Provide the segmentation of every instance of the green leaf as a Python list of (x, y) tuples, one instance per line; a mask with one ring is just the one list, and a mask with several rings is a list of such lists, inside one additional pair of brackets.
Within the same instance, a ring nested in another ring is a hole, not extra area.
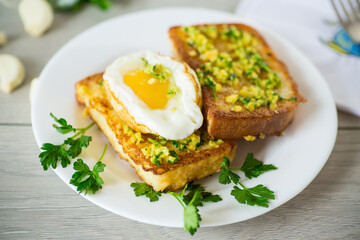
[(134, 188), (135, 195), (137, 196), (141, 196), (145, 195), (146, 197), (150, 199), (150, 202), (154, 202), (159, 200), (159, 198), (161, 195), (161, 193), (153, 190), (153, 188), (145, 183), (141, 183), (135, 182), (130, 184), (130, 186)]
[(64, 143), (70, 146), (67, 152), (70, 157), (75, 158), (82, 153), (82, 148), (87, 148), (92, 138), (91, 136), (81, 136), (80, 138), (74, 139), (70, 138), (66, 139)]
[(219, 183), (224, 184), (230, 184), (231, 182), (231, 180), (229, 176), (229, 169), (224, 167), (222, 169), (221, 167), (219, 178)]
[[(188, 205), (192, 200), (193, 202), (191, 203), (195, 206), (203, 206), (202, 201), (202, 192), (206, 191), (205, 190), (202, 186), (198, 184), (196, 185), (189, 184), (187, 188), (188, 191), (189, 189), (188, 193), (183, 195), (183, 200), (186, 205)], [(199, 195), (195, 200), (194, 197), (194, 196), (197, 192)]]
[(199, 227), (200, 216), (198, 213), (198, 208), (197, 208), (193, 205), (188, 205), (184, 210), (184, 230), (189, 232), (192, 236), (196, 232), (198, 227)]
[(103, 10), (107, 10), (108, 9), (112, 6), (112, 2), (109, 0), (90, 0), (90, 2), (97, 6), (99, 8)]
[(100, 162), (97, 162), (94, 167), (93, 170), (95, 173), (104, 172), (104, 169), (106, 165)]
[(78, 160), (74, 163), (73, 167), (76, 172), (72, 175), (72, 180), (71, 178), (70, 183), (77, 187), (77, 191), (80, 193), (84, 191), (85, 191), (85, 196), (89, 191), (93, 194), (99, 190), (102, 189), (102, 184), (104, 183), (102, 179), (99, 175), (99, 173), (104, 171), (105, 164), (101, 162), (100, 161), (96, 163), (92, 171), (90, 169), (86, 163), (84, 163), (82, 159), (76, 159)]
[(246, 157), (245, 161), (243, 165), (240, 169), (240, 170), (244, 172), (246, 177), (250, 179), (253, 177), (255, 177), (255, 178), (259, 176), (263, 173), (268, 171), (275, 170), (278, 168), (271, 164), (267, 165), (260, 161), (255, 158), (254, 157), (253, 153), (249, 153)]
[(275, 199), (275, 197), (274, 192), (270, 190), (266, 187), (260, 184), (252, 188), (248, 188), (248, 191), (254, 194), (256, 194), (260, 196), (264, 197), (268, 199)]
[(229, 169), (230, 162), (229, 158), (223, 156), (224, 160), (221, 164), (222, 169), (221, 167), (219, 178), (219, 183), (224, 184), (228, 184), (232, 182), (235, 184), (238, 184), (240, 179), (240, 176), (230, 170), (230, 167)]
[(108, 0), (47, 0), (55, 10), (64, 11), (77, 11), (81, 9), (84, 5), (90, 3), (94, 5), (103, 10), (105, 10), (109, 9), (112, 5), (112, 1)]
[(67, 152), (64, 147), (63, 145), (54, 145), (50, 143), (46, 143), (42, 145), (41, 150), (43, 150), (40, 154), (39, 156), (41, 164), (42, 165), (44, 170), (49, 170), (47, 169), (51, 166), (55, 169), (59, 160), (62, 166), (62, 167), (66, 167), (70, 162)]
[(222, 201), (222, 197), (221, 199), (220, 195), (215, 194), (217, 195), (215, 195), (209, 192), (203, 192), (202, 195), (202, 201), (205, 202), (217, 202)]
[(77, 130), (74, 128), (69, 124), (68, 124), (66, 120), (62, 118), (59, 119), (55, 117), (51, 112), (50, 115), (60, 126), (53, 124), (53, 127), (59, 132), (63, 134), (65, 134), (70, 132), (74, 132)]
[(256, 187), (248, 189), (247, 188), (241, 189), (239, 187), (235, 186), (231, 192), (231, 196), (232, 194), (238, 202), (241, 203), (253, 206), (255, 205), (263, 207), (268, 207), (269, 199), (273, 199), (275, 198), (273, 192), (262, 185), (257, 185)]
[(192, 236), (196, 232), (198, 227), (199, 227), (199, 221), (201, 221), (201, 218), (198, 212), (198, 208), (192, 203), (197, 202), (198, 202), (201, 197), (201, 195), (199, 191), (196, 191), (192, 199), (189, 204), (185, 207), (184, 212), (184, 230), (189, 232)]

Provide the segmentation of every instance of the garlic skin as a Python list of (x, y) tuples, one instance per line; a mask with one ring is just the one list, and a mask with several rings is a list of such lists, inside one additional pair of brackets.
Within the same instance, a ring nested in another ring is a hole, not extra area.
[(54, 15), (53, 10), (50, 4), (45, 0), (21, 0), (18, 7), (19, 14), (24, 26), (25, 31), (30, 35), (34, 37), (39, 37), (44, 34), (45, 31), (50, 28), (53, 22)]
[(7, 93), (10, 93), (24, 81), (25, 77), (25, 69), (23, 63), (16, 57), (12, 55), (8, 54), (0, 54), (0, 90), (1, 90)]
[(7, 42), (7, 38), (5, 32), (1, 31), (0, 32), (0, 47), (4, 46)]

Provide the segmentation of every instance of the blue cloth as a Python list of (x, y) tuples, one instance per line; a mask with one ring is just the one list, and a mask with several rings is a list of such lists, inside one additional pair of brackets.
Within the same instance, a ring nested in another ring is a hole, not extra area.
[(355, 43), (344, 29), (342, 29), (334, 35), (334, 42), (342, 49), (346, 52), (353, 55), (358, 56), (360, 56), (360, 44)]

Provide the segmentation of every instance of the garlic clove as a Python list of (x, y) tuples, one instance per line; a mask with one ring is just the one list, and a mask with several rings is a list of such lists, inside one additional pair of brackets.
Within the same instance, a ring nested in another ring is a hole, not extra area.
[(25, 31), (30, 35), (34, 37), (39, 37), (51, 26), (53, 22), (54, 14), (50, 4), (45, 0), (21, 0), (18, 7), (19, 14), (24, 26)]
[(1, 90), (7, 93), (10, 93), (24, 81), (25, 75), (25, 69), (23, 63), (16, 57), (12, 55), (8, 54), (0, 54), (0, 90)]
[(7, 40), (7, 38), (5, 32), (1, 31), (0, 32), (0, 47), (4, 46), (6, 44)]
[(32, 103), (34, 96), (36, 88), (38, 84), (38, 77), (34, 78), (31, 82), (30, 89), (29, 97), (30, 99), (30, 103)]

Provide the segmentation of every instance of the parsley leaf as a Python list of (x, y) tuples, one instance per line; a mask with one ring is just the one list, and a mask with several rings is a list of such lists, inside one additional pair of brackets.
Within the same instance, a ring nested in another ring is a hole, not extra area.
[(240, 187), (235, 186), (231, 192), (231, 196), (232, 194), (238, 202), (241, 203), (253, 206), (256, 205), (263, 207), (268, 207), (269, 205), (269, 199), (275, 199), (274, 192), (262, 185), (258, 185), (252, 188), (247, 188), (243, 186), (243, 189), (238, 188)]
[[(198, 207), (203, 206), (203, 202), (217, 202), (222, 200), (220, 196), (205, 191), (205, 188), (200, 185), (195, 185), (189, 184), (184, 187), (181, 192), (177, 193), (177, 192), (166, 191), (165, 193), (172, 195), (181, 205), (184, 209), (184, 230), (188, 232), (192, 235), (194, 234), (199, 226), (199, 222), (201, 221), (201, 217), (199, 213)], [(144, 195), (149, 198), (151, 202), (158, 201), (161, 193), (153, 190), (153, 188), (145, 183), (136, 183), (136, 182), (129, 185), (134, 188), (135, 196), (142, 196)], [(184, 193), (187, 191), (187, 194)]]
[[(219, 183), (224, 184), (228, 184), (232, 182), (235, 184), (231, 193), (239, 203), (245, 204), (253, 206), (255, 205), (263, 207), (269, 207), (269, 199), (275, 199), (274, 192), (270, 190), (266, 187), (260, 184), (252, 188), (247, 188), (239, 181), (240, 177), (231, 170), (242, 170), (249, 179), (253, 177), (257, 177), (264, 172), (272, 170), (277, 169), (274, 165), (265, 165), (260, 161), (254, 158), (253, 154), (249, 152), (243, 165), (240, 169), (233, 169), (229, 168), (230, 160), (226, 157), (224, 157), (224, 160), (221, 165), (221, 169), (219, 177)], [(242, 189), (237, 186), (238, 185), (242, 187)]]
[(154, 202), (159, 200), (159, 198), (161, 195), (161, 193), (153, 190), (153, 188), (145, 183), (141, 183), (135, 182), (130, 184), (130, 186), (134, 188), (134, 191), (136, 196), (140, 196), (144, 195), (151, 200), (150, 201), (150, 202)]
[(192, 199), (188, 205), (184, 208), (184, 230), (189, 232), (192, 236), (196, 232), (198, 227), (199, 227), (199, 222), (201, 221), (201, 217), (198, 212), (199, 211), (197, 207), (194, 203), (195, 202), (199, 202), (201, 198), (200, 192), (198, 191), (196, 191)]
[(240, 169), (240, 170), (244, 172), (246, 177), (250, 179), (253, 177), (257, 177), (263, 173), (268, 171), (275, 170), (278, 168), (271, 164), (269, 164), (267, 165), (260, 161), (255, 158), (254, 157), (253, 153), (249, 153), (246, 157), (245, 161), (243, 165)]
[(104, 171), (106, 164), (102, 163), (101, 161), (105, 154), (107, 148), (106, 144), (103, 152), (100, 158), (93, 168), (93, 170), (90, 170), (90, 169), (86, 163), (84, 163), (82, 159), (78, 159), (74, 163), (73, 167), (76, 172), (72, 175), (72, 179), (70, 180), (70, 184), (72, 184), (77, 187), (77, 191), (80, 193), (84, 191), (85, 191), (85, 195), (89, 192), (93, 193), (93, 194), (99, 190), (102, 189), (102, 184), (104, 183), (102, 179), (99, 175), (99, 173)]
[(203, 206), (203, 203), (201, 202), (217, 202), (222, 200), (222, 198), (218, 195), (213, 195), (212, 193), (208, 192), (205, 191), (205, 188), (198, 184), (194, 185), (193, 184), (189, 184), (187, 188), (187, 189), (189, 192), (185, 195), (183, 197), (183, 202), (184, 200), (185, 204), (189, 204), (197, 192), (200, 194), (200, 198), (199, 196), (196, 201), (193, 201), (193, 205), (198, 206)]
[(56, 145), (49, 143), (44, 143), (41, 149), (42, 151), (39, 156), (41, 165), (42, 165), (44, 170), (48, 170), (51, 165), (55, 169), (57, 166), (57, 162), (60, 161), (62, 166), (65, 167), (70, 163), (69, 157), (74, 158), (78, 156), (82, 151), (82, 148), (86, 148), (89, 144), (93, 137), (84, 135), (86, 131), (94, 125), (94, 122), (85, 128), (81, 128), (77, 129), (72, 127), (65, 119), (61, 118), (59, 119), (50, 112), (50, 116), (54, 119), (56, 123), (61, 124), (59, 125), (53, 124), (53, 126), (59, 133), (65, 134), (71, 132), (78, 132), (73, 136), (68, 138), (60, 145)]
[(40, 157), (40, 161), (42, 165), (44, 170), (49, 170), (47, 169), (51, 166), (56, 169), (59, 160), (62, 166), (62, 167), (66, 167), (70, 162), (67, 152), (63, 145), (56, 145), (49, 143), (45, 143), (41, 148), (42, 151), (39, 156)]
[(224, 160), (221, 165), (222, 169), (221, 167), (219, 178), (219, 183), (224, 184), (230, 184), (232, 180), (235, 184), (239, 183), (240, 177), (240, 176), (231, 171), (230, 167), (229, 169), (230, 162), (229, 158), (228, 158), (224, 156)]
[(70, 146), (67, 152), (70, 157), (74, 158), (81, 154), (82, 150), (82, 148), (87, 148), (92, 138), (91, 136), (81, 136), (80, 138), (74, 139), (70, 138), (66, 139), (64, 143)]
[(55, 10), (64, 11), (77, 11), (81, 9), (85, 4), (91, 3), (99, 8), (103, 10), (105, 10), (109, 9), (112, 5), (112, 1), (110, 0), (47, 0)]
[(67, 124), (67, 121), (63, 118), (58, 119), (57, 117), (52, 114), (54, 113), (50, 113), (50, 115), (60, 126), (53, 124), (53, 127), (59, 132), (63, 134), (65, 134), (70, 132), (74, 132), (77, 130), (70, 125), (71, 124)]

